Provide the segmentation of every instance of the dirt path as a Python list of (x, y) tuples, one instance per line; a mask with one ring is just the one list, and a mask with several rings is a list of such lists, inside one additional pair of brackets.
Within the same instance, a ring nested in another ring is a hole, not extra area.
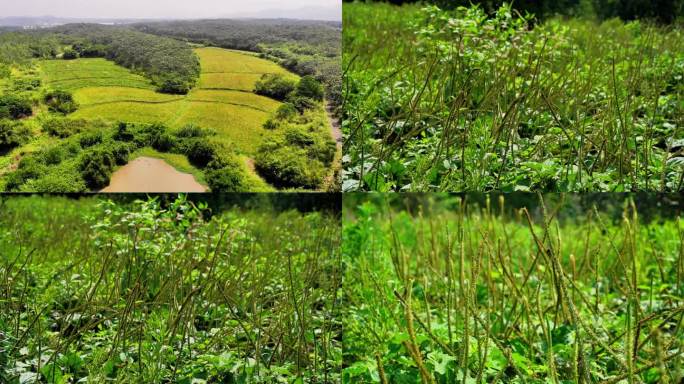
[(206, 188), (197, 182), (193, 175), (177, 171), (177, 170), (163, 160), (149, 157), (139, 157), (130, 162), (113, 174), (109, 186), (100, 192), (205, 192)]
[(330, 123), (331, 135), (336, 142), (339, 151), (342, 151), (343, 139), (343, 135), (341, 129), (341, 125), (339, 120), (333, 116), (333, 111), (331, 105), (326, 105), (326, 109), (328, 117)]
[(249, 170), (253, 173), (258, 175), (258, 173), (257, 173), (254, 159), (247, 157), (245, 157), (245, 164)]
[(326, 104), (326, 109), (332, 138), (336, 142), (337, 150), (329, 174), (327, 175), (323, 184), (323, 188), (328, 191), (333, 191), (338, 192), (340, 188), (337, 182), (338, 177), (342, 167), (341, 163), (343, 154), (343, 134), (341, 130), (341, 122), (334, 116), (332, 107), (330, 104)]

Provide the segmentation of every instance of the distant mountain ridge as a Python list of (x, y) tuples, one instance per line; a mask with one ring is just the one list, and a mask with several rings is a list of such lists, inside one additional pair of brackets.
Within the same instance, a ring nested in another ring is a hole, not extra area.
[(134, 19), (112, 18), (69, 18), (50, 16), (12, 16), (10, 17), (0, 17), (0, 26), (9, 27), (45, 27), (76, 23), (118, 24), (129, 24), (144, 21), (147, 19)]
[(109, 24), (130, 24), (143, 22), (185, 20), (216, 19), (287, 19), (333, 21), (341, 21), (342, 17), (342, 7), (336, 5), (327, 7), (323, 6), (303, 7), (295, 9), (270, 9), (256, 12), (225, 14), (215, 16), (207, 15), (191, 18), (175, 18), (171, 17), (149, 18), (91, 18), (44, 16), (20, 16), (0, 17), (0, 27), (27, 28), (43, 28), (67, 24), (80, 23)]
[(327, 21), (342, 21), (342, 8), (341, 1), (339, 5), (329, 6), (320, 6), (302, 7), (294, 9), (270, 9), (249, 13), (237, 13), (233, 15), (224, 15), (228, 18), (233, 18), (237, 17), (242, 18), (273, 19), (273, 18), (282, 19), (318, 20)]

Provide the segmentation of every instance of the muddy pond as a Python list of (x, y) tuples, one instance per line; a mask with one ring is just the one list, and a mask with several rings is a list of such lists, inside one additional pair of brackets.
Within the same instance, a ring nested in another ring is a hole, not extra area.
[(206, 187), (198, 183), (192, 174), (180, 172), (163, 160), (149, 157), (139, 157), (130, 162), (126, 165), (115, 172), (111, 178), (110, 185), (100, 192), (206, 192)]

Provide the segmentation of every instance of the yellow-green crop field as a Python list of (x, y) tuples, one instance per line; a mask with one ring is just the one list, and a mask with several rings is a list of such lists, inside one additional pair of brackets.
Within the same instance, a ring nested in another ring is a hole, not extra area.
[(74, 96), (77, 103), (83, 107), (106, 103), (117, 102), (130, 101), (146, 103), (154, 103), (167, 102), (177, 100), (182, 100), (184, 97), (180, 95), (175, 95), (158, 93), (151, 90), (126, 87), (121, 87), (111, 86), (109, 87), (96, 87), (80, 88)]
[(279, 73), (298, 78), (278, 65), (251, 54), (217, 48), (199, 48), (195, 50), (200, 59), (202, 71), (200, 84), (187, 95), (182, 96), (157, 93), (151, 83), (143, 77), (104, 59), (51, 60), (41, 62), (42, 80), (48, 87), (71, 90), (80, 107), (72, 116), (77, 118), (148, 123), (160, 122), (176, 129), (190, 123), (215, 130), (223, 142), (230, 143), (243, 155), (251, 157), (268, 131), (262, 127), (269, 117), (281, 104), (277, 101), (252, 93), (256, 81), (265, 73)]
[(192, 123), (199, 124), (204, 127), (210, 127), (218, 132), (218, 137), (227, 139), (227, 141), (238, 145), (241, 152), (249, 155), (255, 152), (263, 136), (269, 133), (260, 125), (255, 125), (254, 121), (261, 121), (265, 122), (269, 117), (269, 113), (263, 112), (255, 109), (220, 103), (197, 102), (191, 101), (189, 106), (175, 123), (175, 125), (182, 126)]
[(212, 47), (200, 48), (196, 50), (202, 64), (202, 73), (250, 73), (254, 74), (273, 73), (290, 74), (287, 70), (270, 61), (259, 58), (252, 54), (219, 48)]
[(101, 58), (85, 58), (87, 59), (69, 60), (57, 60), (43, 61), (41, 64), (43, 82), (52, 86), (52, 87), (72, 91), (83, 88), (94, 87), (118, 87), (137, 88), (154, 90), (153, 84), (147, 79), (113, 63)]
[(297, 79), (298, 77), (272, 62), (259, 58), (252, 54), (217, 48), (201, 48), (196, 50), (202, 64), (202, 72), (200, 76), (199, 89), (217, 89), (250, 91), (253, 89), (256, 82), (264, 73), (281, 74)]
[(235, 105), (238, 106), (244, 106), (270, 113), (276, 110), (280, 104), (278, 101), (252, 93), (236, 91), (208, 90), (203, 90), (196, 90), (189, 95), (188, 99), (195, 102), (216, 102)]
[(260, 74), (242, 73), (204, 73), (200, 75), (199, 89), (233, 90), (249, 91), (261, 76)]

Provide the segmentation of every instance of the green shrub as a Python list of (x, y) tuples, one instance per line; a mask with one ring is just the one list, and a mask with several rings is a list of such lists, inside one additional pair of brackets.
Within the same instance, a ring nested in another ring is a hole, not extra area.
[(151, 146), (156, 150), (162, 152), (167, 152), (171, 151), (174, 147), (176, 142), (176, 138), (168, 133), (163, 133), (157, 136), (156, 136), (151, 139)]
[(9, 66), (0, 63), (0, 79), (6, 79), (11, 77), (11, 70)]
[(96, 147), (86, 152), (82, 155), (79, 168), (83, 178), (88, 188), (92, 190), (98, 190), (108, 185), (110, 180), (113, 169), (116, 163), (115, 158), (109, 150)]
[(19, 78), (12, 81), (11, 87), (12, 91), (19, 92), (26, 92), (36, 90), (40, 88), (41, 84), (41, 80), (36, 78)]
[(315, 138), (313, 134), (302, 129), (294, 128), (288, 128), (285, 132), (285, 137), (288, 143), (301, 147), (310, 146), (315, 143)]
[(205, 177), (210, 188), (214, 192), (247, 192), (250, 188), (247, 182), (247, 176), (243, 167), (238, 158), (231, 153), (224, 151), (217, 153), (212, 161), (208, 163), (204, 170), (205, 172)]
[(119, 142), (115, 142), (110, 145), (110, 149), (115, 161), (116, 165), (124, 165), (128, 163), (129, 157), (133, 149), (131, 144)]
[(0, 121), (0, 152), (7, 151), (27, 143), (31, 135), (31, 130), (21, 122), (4, 119)]
[(60, 164), (66, 157), (67, 159), (67, 154), (66, 150), (63, 146), (55, 146), (42, 150), (38, 155), (38, 157), (43, 164), (48, 165), (55, 165)]
[(7, 174), (5, 187), (6, 191), (19, 191), (21, 186), (29, 180), (38, 178), (46, 173), (46, 168), (36, 157), (23, 157), (20, 161), (16, 170)]
[(168, 78), (161, 81), (159, 86), (157, 90), (162, 93), (175, 94), (187, 94), (191, 90), (192, 86), (188, 82), (183, 80), (179, 78)]
[(279, 122), (278, 120), (274, 118), (270, 118), (263, 124), (264, 129), (270, 130), (274, 130), (278, 128), (279, 126)]
[(268, 143), (261, 147), (255, 159), (257, 169), (262, 176), (270, 183), (279, 188), (296, 188), (315, 189), (322, 184), (326, 171), (325, 167), (317, 161), (309, 159), (305, 150), (295, 148), (274, 143)]
[(115, 140), (123, 142), (133, 143), (135, 147), (139, 148), (146, 147), (151, 147), (159, 151), (164, 152), (174, 151), (178, 145), (179, 140), (176, 136), (172, 135), (169, 129), (164, 125), (160, 123), (135, 125), (122, 122), (118, 124), (115, 132), (112, 137)]
[(297, 115), (298, 110), (297, 109), (292, 103), (287, 102), (279, 106), (277, 110), (276, 109), (275, 117), (278, 119), (283, 120), (287, 120), (292, 118)]
[(249, 188), (245, 183), (245, 174), (242, 169), (231, 167), (227, 167), (219, 169), (206, 171), (205, 177), (212, 192), (249, 192)]
[(103, 142), (103, 134), (99, 130), (94, 132), (90, 132), (82, 134), (79, 138), (79, 142), (80, 146), (84, 149), (94, 146)]
[(82, 192), (87, 189), (85, 184), (78, 173), (74, 171), (71, 167), (53, 167), (48, 172), (48, 173), (36, 179), (24, 183), (21, 188), (22, 191), (32, 192), (37, 191), (43, 193), (75, 193)]
[(296, 94), (292, 94), (288, 99), (288, 103), (292, 105), (300, 113), (304, 113), (305, 111), (314, 109), (317, 105), (316, 101), (310, 98), (302, 96)]
[(284, 188), (293, 188), (316, 189), (322, 186), (326, 176), (330, 171), (329, 167), (333, 160), (337, 150), (336, 144), (330, 136), (327, 130), (325, 117), (316, 111), (306, 113), (288, 121), (282, 122), (282, 128), (268, 138), (259, 146), (255, 160), (258, 171), (267, 181), (277, 187)]
[(202, 139), (195, 138), (187, 140), (184, 146), (184, 153), (192, 164), (200, 168), (204, 168), (212, 161), (216, 159), (216, 146)]
[(56, 90), (47, 93), (44, 98), (44, 101), (48, 107), (50, 111), (64, 114), (68, 114), (74, 112), (78, 109), (78, 104), (74, 100), (72, 94), (66, 91), (60, 90)]
[(120, 122), (117, 126), (116, 131), (113, 137), (115, 140), (120, 141), (129, 142), (134, 141), (135, 137), (134, 133), (131, 129), (126, 122)]
[(62, 57), (65, 60), (72, 60), (77, 59), (79, 58), (79, 54), (73, 49), (69, 48), (65, 50)]
[(175, 132), (175, 136), (182, 138), (193, 138), (210, 136), (215, 134), (215, 132), (211, 130), (202, 128), (196, 125), (192, 124), (187, 124)]
[(322, 101), (324, 96), (324, 90), (322, 85), (312, 76), (303, 76), (299, 82), (296, 89), (296, 94), (299, 96), (312, 99), (318, 101)]
[(164, 125), (160, 123), (155, 123), (139, 126), (132, 126), (130, 130), (134, 135), (134, 140), (133, 140), (138, 147), (145, 147), (147, 146), (152, 147), (154, 143), (160, 140), (160, 137), (168, 132), (168, 128)]
[(255, 83), (255, 93), (278, 100), (285, 100), (286, 97), (295, 90), (296, 84), (294, 80), (285, 77), (281, 74), (265, 74)]
[(80, 57), (86, 58), (105, 57), (107, 53), (107, 46), (102, 44), (75, 44), (73, 48), (78, 53)]
[(33, 112), (30, 100), (14, 95), (4, 95), (0, 97), (0, 119), (10, 118), (15, 119), (31, 116)]
[(61, 138), (66, 138), (84, 131), (88, 125), (88, 121), (81, 119), (71, 119), (60, 117), (52, 117), (42, 121), (42, 130), (50, 135)]

